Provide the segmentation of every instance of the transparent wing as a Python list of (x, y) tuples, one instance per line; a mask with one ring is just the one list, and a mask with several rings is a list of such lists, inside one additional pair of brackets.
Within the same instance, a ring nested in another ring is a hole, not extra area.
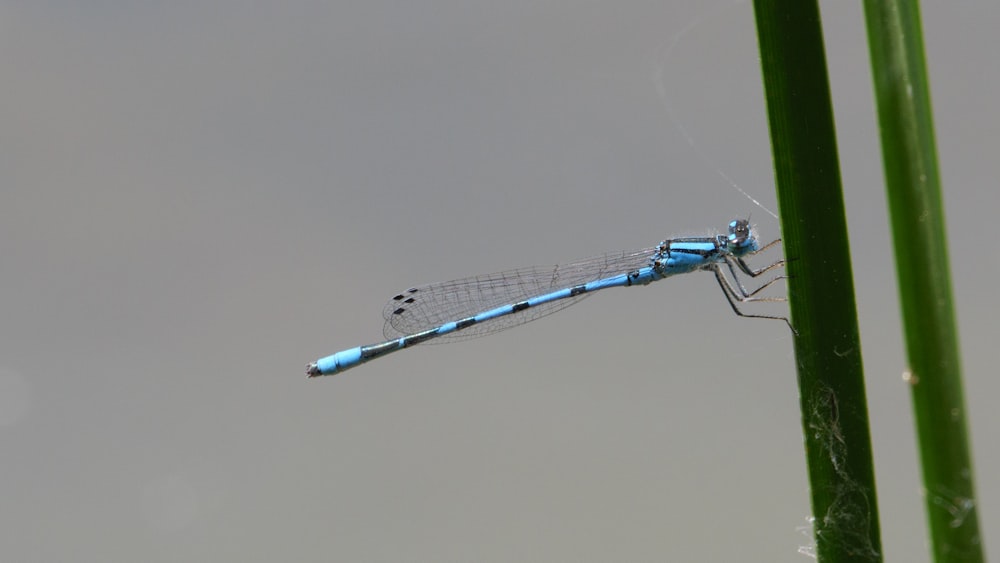
[[(528, 267), (411, 288), (393, 297), (384, 308), (384, 335), (388, 340), (430, 329), (452, 321), (460, 320), (500, 306), (521, 301), (556, 290), (581, 284), (648, 266), (650, 256), (657, 251), (655, 247), (629, 252), (612, 253), (562, 265)], [(479, 323), (462, 330), (430, 340), (427, 343), (449, 343), (494, 333), (541, 318), (578, 302), (591, 294), (583, 294), (527, 308), (520, 312)]]

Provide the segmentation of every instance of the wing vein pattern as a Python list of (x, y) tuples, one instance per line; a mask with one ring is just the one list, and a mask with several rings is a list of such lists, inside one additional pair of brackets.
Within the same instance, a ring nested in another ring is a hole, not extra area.
[[(615, 252), (563, 265), (526, 267), (411, 288), (398, 294), (388, 301), (383, 310), (385, 321), (383, 332), (386, 339), (393, 339), (431, 329), (446, 323), (461, 320), (506, 304), (516, 303), (563, 288), (571, 287), (638, 269), (649, 265), (649, 259), (656, 251), (655, 247), (629, 252)], [(428, 343), (449, 343), (487, 335), (529, 322), (561, 310), (587, 297), (589, 292), (576, 296), (530, 307), (523, 311), (475, 324), (469, 327), (428, 341)]]

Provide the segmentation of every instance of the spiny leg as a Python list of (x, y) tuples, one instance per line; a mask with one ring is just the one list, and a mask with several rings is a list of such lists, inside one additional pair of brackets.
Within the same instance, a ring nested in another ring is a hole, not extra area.
[[(733, 275), (733, 280), (725, 276), (720, 266), (716, 263), (711, 269), (714, 271), (722, 289), (726, 292), (727, 296), (740, 303), (759, 302), (784, 302), (788, 300), (784, 297), (756, 297), (756, 295), (774, 283), (782, 279), (786, 279), (786, 276), (778, 276), (766, 282), (752, 291), (747, 291), (742, 285), (734, 269), (730, 266), (730, 270)], [(736, 281), (735, 287), (733, 281)]]
[(782, 243), (782, 239), (778, 238), (769, 243), (764, 246), (753, 252), (753, 254), (756, 254), (764, 252), (770, 249), (772, 247)]
[(712, 269), (715, 274), (717, 280), (734, 312), (739, 316), (749, 318), (761, 318), (766, 319), (781, 320), (785, 322), (794, 334), (798, 334), (787, 317), (779, 316), (743, 313), (737, 304), (752, 302), (782, 302), (786, 300), (785, 298), (766, 297), (754, 297), (755, 294), (769, 285), (782, 278), (776, 278), (768, 282), (761, 287), (750, 293), (745, 295), (745, 290), (738, 292), (729, 280), (723, 273), (721, 268), (716, 264)]
[[(737, 267), (746, 274), (751, 277), (756, 277), (768, 271), (785, 265), (786, 261), (783, 259), (777, 261), (765, 267), (756, 270), (750, 267), (743, 257), (734, 257), (730, 255), (726, 257), (727, 261), (731, 263), (735, 262)], [(750, 256), (756, 255), (762, 253), (775, 246), (781, 243), (781, 239), (777, 239), (750, 254)]]
[[(752, 278), (755, 278), (773, 269), (781, 267), (785, 265), (785, 260), (779, 260), (765, 267), (758, 269), (754, 269), (746, 262), (744, 257), (738, 257), (731, 255), (726, 255), (724, 258), (731, 273), (732, 277), (744, 298), (751, 297), (780, 279), (787, 279), (787, 276), (778, 276), (765, 283), (752, 292), (748, 293), (736, 271), (737, 267), (742, 272)], [(748, 255), (753, 256), (762, 253), (775, 246), (781, 243), (781, 239), (777, 239)]]
[[(737, 267), (745, 273), (749, 273), (742, 267), (737, 258), (730, 256), (726, 256), (726, 264), (743, 298), (750, 298), (779, 280), (785, 279), (789, 276), (783, 275), (777, 276), (764, 283), (750, 293), (744, 286), (737, 272)], [(784, 262), (778, 262), (758, 271), (756, 274), (750, 273), (753, 278), (771, 269), (781, 265)], [(732, 287), (731, 281), (729, 284)]]

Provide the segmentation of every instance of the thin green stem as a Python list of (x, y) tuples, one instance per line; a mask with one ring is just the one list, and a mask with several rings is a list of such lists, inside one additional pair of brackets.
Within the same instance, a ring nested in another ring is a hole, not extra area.
[(866, 0), (865, 8), (883, 153), (888, 201), (893, 231), (900, 296), (909, 365), (908, 380), (911, 386), (924, 483), (924, 491), (932, 551), (937, 562), (978, 562), (984, 560), (977, 515), (956, 326), (951, 294), (950, 272), (928, 84), (918, 4), (912, 0)]

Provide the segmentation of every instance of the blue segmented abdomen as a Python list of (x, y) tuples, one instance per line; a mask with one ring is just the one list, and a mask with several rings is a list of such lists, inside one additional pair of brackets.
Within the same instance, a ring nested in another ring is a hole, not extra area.
[[(648, 283), (661, 277), (653, 268), (648, 266), (632, 272), (569, 287), (536, 296), (514, 303), (509, 303), (460, 320), (448, 322), (434, 328), (376, 344), (349, 349), (324, 358), (315, 363), (316, 375), (330, 375), (392, 352), (420, 343), (427, 342), (498, 319), (523, 315), (532, 310), (550, 303), (579, 299), (591, 292), (606, 288)], [(536, 317), (518, 319), (521, 323), (531, 321)]]

